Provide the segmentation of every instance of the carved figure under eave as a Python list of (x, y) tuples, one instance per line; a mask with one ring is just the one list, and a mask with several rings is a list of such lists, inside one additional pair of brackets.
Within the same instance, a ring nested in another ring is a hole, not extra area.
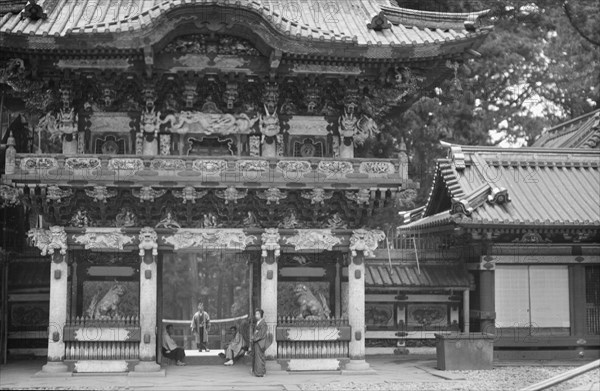
[(164, 218), (159, 221), (156, 225), (155, 228), (181, 228), (181, 225), (175, 220), (171, 211), (167, 210)]
[(75, 227), (82, 228), (92, 226), (92, 222), (88, 215), (87, 211), (85, 209), (81, 208), (76, 211), (76, 212), (72, 217), (70, 221), (70, 226)]
[(315, 320), (324, 319), (329, 319), (331, 312), (327, 304), (327, 301), (321, 292), (318, 300), (309, 288), (302, 284), (299, 284), (293, 289), (296, 296), (296, 302), (299, 308), (299, 313), (298, 318), (301, 319)]
[(293, 209), (290, 209), (287, 214), (279, 225), (279, 228), (291, 229), (295, 228), (299, 228), (301, 225), (297, 218), (296, 213)]
[(255, 214), (253, 212), (249, 211), (247, 213), (247, 217), (243, 219), (244, 226), (247, 227), (252, 228), (259, 227), (259, 223), (257, 218)]
[(138, 225), (138, 220), (136, 215), (128, 208), (122, 208), (120, 212), (115, 219), (116, 227), (134, 227)]
[(113, 319), (119, 315), (119, 305), (122, 297), (126, 293), (126, 289), (123, 285), (117, 284), (112, 286), (106, 294), (99, 301), (98, 299), (100, 292), (97, 292), (92, 299), (86, 313), (88, 317), (98, 320)]
[(327, 225), (326, 223), (327, 228), (334, 229), (346, 229), (348, 225), (341, 217), (339, 213), (335, 213), (332, 217), (327, 220)]

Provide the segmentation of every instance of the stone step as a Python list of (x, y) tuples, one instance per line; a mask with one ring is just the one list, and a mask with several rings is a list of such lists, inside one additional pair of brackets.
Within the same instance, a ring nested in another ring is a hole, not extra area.
[[(212, 350), (209, 352), (199, 352), (196, 350), (185, 350), (186, 356), (185, 361), (187, 365), (223, 365), (225, 361), (223, 358), (219, 357), (219, 352), (224, 354), (224, 350), (218, 349), (220, 350)], [(243, 364), (250, 361), (248, 356), (242, 358), (237, 361), (237, 365)], [(174, 363), (171, 364), (174, 365)]]

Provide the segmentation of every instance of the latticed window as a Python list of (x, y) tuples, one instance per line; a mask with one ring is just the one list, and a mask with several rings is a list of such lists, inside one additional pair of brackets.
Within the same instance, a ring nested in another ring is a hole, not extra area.
[(586, 305), (586, 321), (588, 334), (596, 335), (600, 334), (600, 265), (595, 265), (593, 266), (586, 266), (585, 271)]

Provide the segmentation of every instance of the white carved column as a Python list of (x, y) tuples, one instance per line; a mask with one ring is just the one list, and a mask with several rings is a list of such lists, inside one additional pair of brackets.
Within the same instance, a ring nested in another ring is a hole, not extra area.
[(369, 368), (369, 364), (365, 360), (365, 308), (364, 275), (365, 268), (364, 265), (364, 256), (361, 250), (356, 255), (351, 257), (351, 261), (348, 267), (348, 277), (349, 281), (348, 288), (348, 318), (351, 329), (351, 340), (349, 346), (350, 363), (345, 367), (348, 369), (364, 370)]
[(346, 370), (363, 371), (371, 371), (370, 366), (365, 360), (365, 334), (366, 330), (365, 323), (365, 256), (372, 256), (380, 241), (385, 238), (384, 232), (376, 230), (370, 231), (362, 229), (353, 231), (350, 241), (350, 262), (348, 268), (348, 318), (351, 329), (351, 338), (349, 346), (349, 351), (350, 361), (346, 366)]
[(280, 247), (279, 242), (280, 236), (277, 229), (266, 229), (262, 236), (262, 243), (261, 247), (262, 251), (261, 280), (261, 308), (264, 312), (264, 319), (268, 327), (270, 336), (272, 339), (272, 343), (267, 348), (265, 353), (267, 360), (277, 360), (277, 343), (276, 339), (277, 315), (277, 293), (278, 270), (277, 259), (280, 254)]
[(140, 321), (141, 337), (139, 351), (140, 363), (135, 367), (135, 371), (140, 372), (153, 372), (160, 371), (160, 366), (156, 362), (156, 346), (157, 342), (156, 333), (157, 299), (157, 267), (156, 256), (158, 255), (157, 236), (156, 232), (152, 228), (146, 227), (141, 230), (139, 237), (140, 243), (139, 245), (141, 261), (140, 266)]
[(57, 226), (52, 226), (50, 230), (38, 229), (33, 229), (28, 232), (28, 235), (35, 247), (39, 248), (42, 256), (51, 255), (52, 259), (51, 263), (49, 316), (48, 339), (48, 347), (47, 364), (43, 366), (42, 371), (47, 373), (62, 372), (66, 372), (68, 367), (64, 364), (65, 352), (65, 346), (63, 336), (64, 327), (66, 323), (67, 319), (68, 268), (66, 260), (67, 248), (67, 236), (63, 227)]
[(63, 332), (67, 319), (67, 314), (68, 286), (67, 282), (68, 276), (68, 266), (66, 260), (66, 255), (58, 254), (53, 254), (52, 259), (50, 273), (50, 291), (48, 341), (48, 345), (47, 364), (43, 366), (42, 372), (66, 372), (68, 367), (64, 364), (65, 354), (65, 345), (63, 337)]

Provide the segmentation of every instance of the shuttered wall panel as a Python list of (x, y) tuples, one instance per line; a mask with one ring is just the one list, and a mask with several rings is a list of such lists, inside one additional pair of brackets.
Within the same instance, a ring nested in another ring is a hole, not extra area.
[(568, 265), (541, 265), (539, 266), (530, 266), (531, 319), (533, 327), (570, 327), (569, 293), (568, 276)]
[(501, 328), (508, 327), (529, 327), (529, 289), (528, 266), (497, 265), (495, 273), (495, 295), (496, 317), (496, 326)]

